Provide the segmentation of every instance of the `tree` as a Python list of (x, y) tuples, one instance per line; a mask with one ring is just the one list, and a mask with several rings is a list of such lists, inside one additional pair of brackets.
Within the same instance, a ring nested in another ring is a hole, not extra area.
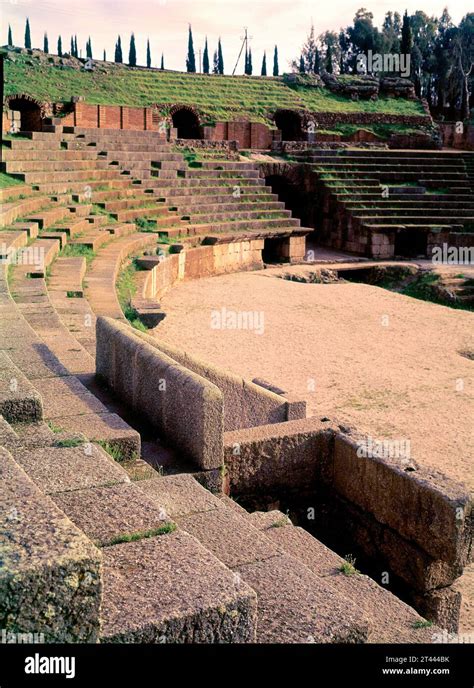
[(25, 34), (25, 48), (27, 49), (31, 49), (31, 34), (30, 29), (29, 18), (26, 19)]
[(43, 51), (43, 52), (48, 53), (49, 53), (49, 43), (46, 31), (44, 34)]
[(9, 24), (8, 29), (8, 44), (9, 46), (13, 46), (13, 42), (11, 26)]
[(266, 55), (266, 51), (264, 51), (261, 70), (261, 75), (263, 76), (267, 76), (267, 72)]
[(278, 49), (276, 44), (274, 50), (273, 69), (273, 76), (278, 76), (279, 74), (278, 54)]
[(162, 52), (161, 60), (160, 69), (163, 70), (165, 69), (164, 62), (164, 55)]
[(207, 37), (206, 35), (203, 57), (203, 71), (205, 74), (209, 74), (210, 68)]
[(247, 75), (252, 75), (253, 68), (252, 65), (252, 56), (251, 49), (248, 49), (248, 52), (246, 49), (245, 62), (245, 68), (244, 73)]
[(129, 53), (128, 62), (129, 66), (136, 66), (137, 63), (136, 58), (136, 50), (134, 33), (132, 33), (131, 36), (130, 40)]
[(150, 42), (148, 38), (147, 40), (147, 47), (146, 60), (147, 68), (151, 68), (151, 53)]
[(192, 30), (191, 25), (189, 25), (188, 38), (188, 49), (186, 63), (187, 73), (196, 73), (196, 66), (194, 49), (193, 40)]
[(59, 57), (62, 57), (63, 54), (62, 49), (62, 40), (61, 36), (58, 37), (57, 46), (57, 53)]
[(218, 45), (218, 73), (220, 74), (224, 74), (224, 64), (222, 46), (221, 42), (221, 38), (219, 36)]
[(115, 46), (115, 56), (114, 61), (117, 63), (123, 63), (123, 56), (122, 51), (121, 38), (119, 34), (117, 42)]
[(77, 35), (75, 35), (74, 44), (74, 53), (76, 58), (79, 58), (79, 54), (77, 40)]
[[(329, 73), (334, 73), (334, 66), (339, 63), (340, 53), (339, 37), (335, 32), (327, 31), (319, 36), (319, 42), (325, 51), (324, 66), (325, 70)], [(317, 56), (315, 56), (315, 62), (313, 69), (314, 73), (318, 73), (320, 64), (316, 64), (319, 60), (319, 50)]]
[(107, 60), (106, 51), (104, 48), (103, 55), (103, 61), (106, 62)]
[(333, 73), (332, 51), (332, 47), (330, 43), (327, 47), (326, 58), (326, 71), (331, 74)]
[(400, 50), (401, 54), (406, 56), (410, 55), (413, 47), (413, 40), (410, 19), (406, 10), (403, 18), (401, 34), (401, 39)]
[[(314, 26), (312, 25), (306, 41), (302, 47), (299, 61), (294, 60), (292, 63), (293, 70), (302, 73), (315, 73), (315, 65), (317, 61), (316, 58), (318, 54), (318, 50), (314, 33)], [(300, 71), (303, 67), (304, 71)]]
[(74, 41), (74, 39), (72, 35), (71, 37), (70, 50), (70, 54), (73, 58), (75, 56)]
[(339, 49), (339, 68), (340, 74), (344, 74), (348, 72), (349, 68), (350, 58), (350, 41), (348, 35), (345, 31), (341, 29), (338, 37)]
[(92, 59), (93, 55), (92, 50), (92, 45), (90, 35), (86, 44), (86, 56), (88, 59)]
[(351, 46), (351, 67), (355, 72), (357, 68), (357, 55), (364, 54), (367, 58), (369, 50), (373, 52), (380, 52), (381, 48), (381, 41), (379, 32), (373, 24), (373, 14), (364, 8), (360, 8), (357, 12), (354, 18), (352, 27), (348, 27), (347, 31)]
[(215, 50), (213, 56), (213, 74), (219, 74), (219, 65), (218, 52), (219, 51)]

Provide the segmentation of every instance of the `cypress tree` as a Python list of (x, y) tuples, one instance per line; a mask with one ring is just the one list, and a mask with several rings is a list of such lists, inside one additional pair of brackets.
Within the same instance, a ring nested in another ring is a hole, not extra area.
[(29, 20), (27, 17), (26, 21), (25, 32), (25, 48), (27, 49), (31, 49), (31, 36)]
[(122, 63), (123, 61), (122, 49), (121, 42), (121, 38), (119, 34), (118, 39), (115, 48), (115, 62), (118, 63)]
[(252, 52), (250, 47), (248, 55), (248, 75), (252, 75), (253, 71), (252, 58)]
[(299, 72), (302, 74), (306, 73), (305, 72), (305, 67), (304, 58), (302, 54), (300, 57), (299, 68)]
[(248, 75), (248, 54), (247, 47), (245, 52), (244, 67), (244, 74), (247, 75)]
[(107, 61), (106, 55), (106, 51), (104, 49), (103, 54), (103, 60), (104, 62)]
[(71, 36), (70, 53), (70, 55), (74, 57), (75, 50), (74, 49), (74, 40), (72, 36)]
[(314, 60), (313, 71), (315, 74), (319, 74), (321, 65), (320, 54), (318, 49), (317, 48), (315, 49)]
[(161, 60), (160, 69), (163, 70), (165, 69), (164, 62), (164, 56), (162, 52)]
[(147, 53), (146, 58), (147, 68), (150, 68), (151, 66), (151, 55), (150, 42), (148, 38), (147, 41)]
[(43, 52), (48, 53), (49, 53), (49, 43), (47, 35), (46, 31), (44, 35)]
[(219, 74), (219, 65), (218, 52), (219, 51), (215, 50), (213, 56), (213, 73), (215, 74)]
[(278, 49), (276, 45), (275, 46), (274, 51), (273, 70), (273, 76), (278, 76), (279, 74), (278, 54)]
[(263, 59), (262, 62), (261, 75), (263, 76), (267, 76), (267, 72), (266, 55), (266, 51), (264, 51)]
[(86, 57), (90, 59), (92, 59), (93, 55), (92, 54), (92, 47), (90, 35), (88, 41), (86, 44)]
[(331, 74), (333, 73), (332, 51), (332, 49), (330, 43), (327, 47), (326, 60), (326, 71)]
[(411, 55), (411, 51), (413, 47), (413, 38), (411, 26), (411, 22), (407, 12), (406, 10), (403, 19), (401, 34), (401, 42), (400, 51), (402, 55)]
[(196, 71), (195, 53), (194, 52), (193, 39), (191, 25), (189, 25), (188, 40), (188, 51), (187, 55), (186, 64), (187, 72), (191, 73), (195, 73)]
[(62, 57), (62, 40), (61, 36), (58, 37), (57, 48), (57, 53), (59, 57)]
[(13, 46), (13, 42), (11, 26), (9, 24), (8, 29), (8, 44), (9, 46)]
[(205, 74), (209, 74), (210, 68), (209, 60), (208, 45), (207, 37), (206, 36), (203, 58), (203, 71)]
[(219, 37), (218, 44), (218, 73), (220, 74), (224, 74), (224, 64), (222, 47), (221, 43), (221, 39)]
[(74, 44), (74, 53), (76, 58), (79, 58), (79, 54), (77, 40), (77, 35), (75, 35)]
[(129, 66), (136, 66), (137, 62), (136, 61), (136, 50), (134, 33), (132, 33), (131, 36), (130, 40), (129, 55), (129, 61), (128, 59)]

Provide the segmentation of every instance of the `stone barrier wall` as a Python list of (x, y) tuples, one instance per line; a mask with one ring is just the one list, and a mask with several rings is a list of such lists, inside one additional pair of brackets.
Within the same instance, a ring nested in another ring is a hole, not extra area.
[(128, 325), (109, 318), (100, 317), (97, 321), (96, 372), (129, 407), (144, 417), (163, 434), (165, 438), (202, 468), (207, 470), (221, 466), (223, 462), (224, 402), (222, 392), (212, 383), (180, 364), (140, 337)]

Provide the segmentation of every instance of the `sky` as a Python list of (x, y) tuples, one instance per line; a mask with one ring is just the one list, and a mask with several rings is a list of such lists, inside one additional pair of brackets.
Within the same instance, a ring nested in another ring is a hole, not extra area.
[[(453, 20), (457, 23), (468, 10), (466, 0), (375, 0), (336, 0), (332, 2), (318, 3), (308, 0), (0, 0), (1, 22), (0, 44), (6, 44), (8, 24), (12, 27), (13, 43), (23, 45), (26, 16), (30, 21), (33, 47), (43, 48), (43, 34), (47, 30), (51, 53), (56, 51), (57, 37), (61, 33), (64, 51), (69, 48), (71, 33), (78, 34), (78, 47), (85, 56), (85, 41), (91, 35), (94, 58), (102, 59), (103, 49), (107, 51), (107, 59), (112, 60), (117, 34), (121, 34), (124, 57), (127, 61), (130, 33), (135, 32), (138, 64), (146, 64), (146, 40), (150, 39), (153, 66), (159, 67), (162, 51), (167, 69), (184, 70), (187, 50), (188, 24), (192, 25), (197, 64), (199, 68), (199, 48), (203, 49), (206, 34), (208, 38), (210, 59), (221, 35), (224, 55), (225, 73), (232, 73), (244, 35), (244, 27), (248, 27), (253, 56), (254, 74), (259, 73), (264, 49), (267, 53), (267, 63), (271, 71), (274, 45), (278, 44), (280, 72), (288, 71), (291, 59), (297, 57), (310, 27), (314, 22), (316, 35), (351, 24), (356, 11), (363, 5), (373, 12), (375, 24), (380, 26), (386, 11), (413, 12), (419, 9), (438, 17), (447, 3)], [(243, 73), (242, 57), (236, 73)]]

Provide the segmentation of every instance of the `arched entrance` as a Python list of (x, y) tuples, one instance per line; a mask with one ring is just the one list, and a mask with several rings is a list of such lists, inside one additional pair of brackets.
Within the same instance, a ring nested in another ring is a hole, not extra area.
[(171, 111), (171, 115), (174, 129), (176, 127), (178, 134), (178, 138), (183, 139), (201, 139), (202, 137), (198, 116), (191, 108), (184, 106), (180, 107), (177, 107)]
[(288, 110), (279, 110), (275, 113), (274, 120), (277, 127), (281, 132), (282, 141), (300, 141), (305, 139), (305, 137), (302, 126), (302, 120), (300, 115), (296, 111)]
[(27, 96), (13, 96), (7, 99), (6, 103), (9, 109), (20, 114), (20, 118), (13, 120), (18, 123), (19, 131), (41, 131), (43, 114), (41, 105), (33, 99)]

